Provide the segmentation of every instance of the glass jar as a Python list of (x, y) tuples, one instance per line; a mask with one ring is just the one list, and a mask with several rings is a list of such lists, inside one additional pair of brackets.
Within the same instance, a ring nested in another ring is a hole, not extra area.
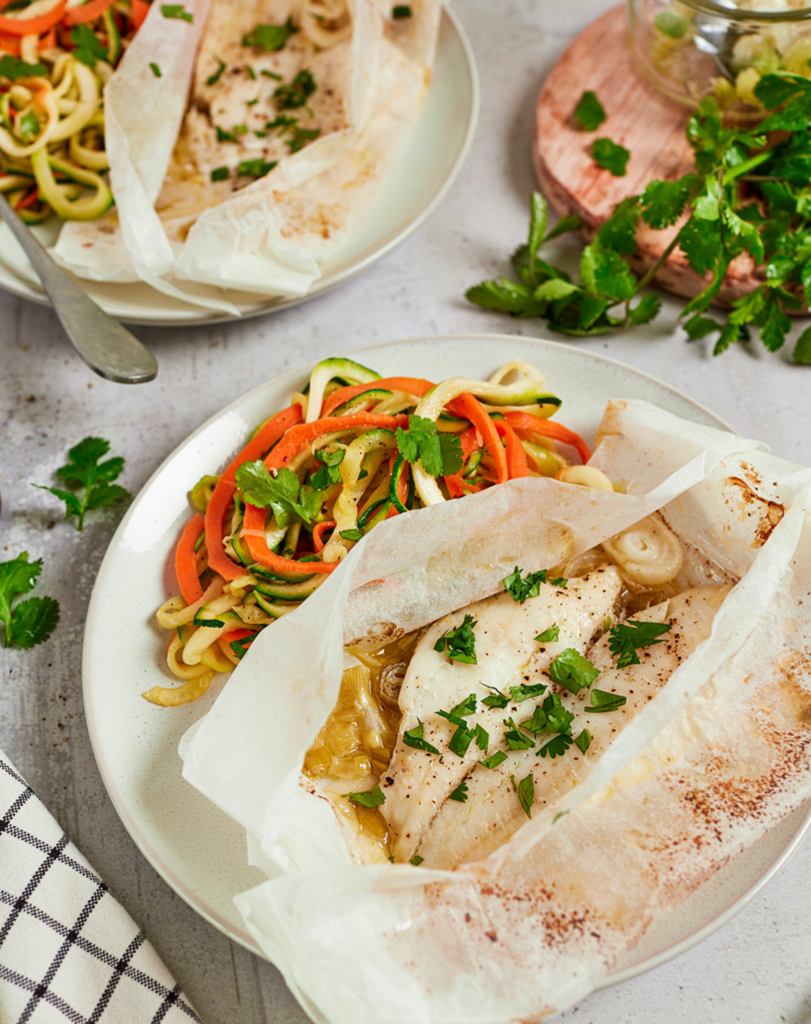
[(695, 107), (705, 96), (714, 95), (722, 109), (750, 120), (763, 114), (763, 110), (753, 91), (761, 75), (781, 70), (811, 78), (811, 6), (804, 0), (732, 0), (723, 5), (709, 0), (628, 0), (629, 42), (632, 58), (638, 70), (660, 90), (676, 101)]

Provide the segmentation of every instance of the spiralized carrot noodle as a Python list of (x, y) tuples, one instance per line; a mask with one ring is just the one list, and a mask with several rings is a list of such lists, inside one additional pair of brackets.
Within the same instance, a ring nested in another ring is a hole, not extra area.
[(185, 680), (183, 687), (151, 690), (147, 699), (166, 705), (197, 699), (215, 674), (229, 672), (246, 653), (254, 634), (290, 612), (316, 590), (362, 537), (386, 518), (469, 495), (521, 476), (554, 477), (583, 486), (611, 486), (596, 470), (573, 465), (554, 448), (557, 439), (577, 451), (585, 463), (591, 452), (579, 436), (551, 419), (561, 401), (546, 389), (543, 372), (520, 361), (508, 362), (484, 382), (458, 377), (436, 383), (420, 376), (383, 377), (347, 358), (327, 359), (316, 365), (305, 388), (292, 394), (288, 408), (270, 414), (223, 470), (213, 466), (190, 493), (195, 513), (183, 531), (175, 560), (182, 594), (171, 597), (157, 613), (160, 626), (177, 630), (166, 651), (169, 672)]

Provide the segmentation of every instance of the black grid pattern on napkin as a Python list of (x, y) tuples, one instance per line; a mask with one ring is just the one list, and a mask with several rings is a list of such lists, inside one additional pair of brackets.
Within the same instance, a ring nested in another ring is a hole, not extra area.
[[(61, 1020), (77, 1024), (113, 1024), (118, 1021), (148, 1024), (202, 1022), (136, 926), (108, 891), (107, 886), (87, 864), (10, 763), (0, 753), (0, 1018), (4, 1024), (25, 1024)], [(88, 934), (89, 921), (104, 938), (104, 943)], [(45, 881), (52, 883), (45, 894)]]

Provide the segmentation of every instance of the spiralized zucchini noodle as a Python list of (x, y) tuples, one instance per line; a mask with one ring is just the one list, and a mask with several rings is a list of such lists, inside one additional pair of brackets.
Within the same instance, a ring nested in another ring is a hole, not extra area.
[(0, 188), (24, 221), (32, 225), (54, 213), (63, 220), (92, 220), (102, 215), (114, 202), (104, 174), (109, 167), (105, 150), (103, 88), (147, 14), (150, 5), (143, 0), (0, 0)]
[[(263, 421), (246, 446), (220, 475), (203, 476), (189, 496), (197, 512), (184, 529), (174, 557), (180, 591), (157, 611), (159, 626), (173, 631), (167, 647), (167, 667), (183, 683), (177, 687), (155, 686), (143, 697), (167, 707), (194, 700), (206, 691), (214, 675), (231, 671), (260, 631), (297, 607), (318, 588), (360, 539), (380, 522), (404, 512), (463, 497), (508, 480), (526, 476), (554, 477), (573, 484), (611, 490), (612, 485), (602, 472), (586, 465), (592, 452), (576, 433), (550, 419), (561, 405), (538, 370), (522, 362), (507, 363), (486, 382), (454, 377), (438, 383), (413, 377), (385, 377), (347, 358), (330, 358), (317, 364), (303, 393), (292, 394), (289, 407)], [(583, 464), (574, 466), (559, 449), (560, 443)]]

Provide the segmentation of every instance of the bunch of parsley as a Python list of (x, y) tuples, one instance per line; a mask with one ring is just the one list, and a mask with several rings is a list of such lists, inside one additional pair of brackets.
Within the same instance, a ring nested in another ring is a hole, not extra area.
[[(725, 126), (714, 98), (705, 99), (688, 122), (687, 135), (695, 154), (695, 170), (674, 181), (652, 180), (642, 193), (623, 200), (581, 255), (579, 284), (563, 270), (539, 258), (544, 242), (581, 226), (578, 217), (564, 217), (553, 230), (546, 234), (546, 205), (540, 195), (534, 194), (528, 243), (517, 248), (512, 261), (519, 281), (502, 278), (477, 285), (465, 293), (473, 303), (521, 317), (543, 317), (552, 329), (571, 336), (586, 336), (648, 322), (658, 314), (661, 302), (654, 295), (641, 293), (678, 245), (692, 269), (710, 282), (683, 310), (684, 327), (691, 340), (717, 333), (714, 354), (719, 355), (736, 342), (749, 340), (752, 327), (758, 329), (761, 342), (772, 352), (782, 348), (792, 323), (787, 312), (811, 301), (811, 80), (782, 72), (762, 76), (754, 92), (769, 114), (756, 128)], [(764, 282), (751, 293), (734, 301), (725, 322), (705, 314), (721, 288), (731, 261), (744, 252), (765, 269)], [(674, 226), (686, 211), (690, 214), (672, 242), (640, 281), (635, 278), (626, 259), (637, 252), (635, 232), (641, 220), (655, 231)], [(806, 328), (797, 340), (793, 355), (795, 363), (811, 364), (811, 328)]]

